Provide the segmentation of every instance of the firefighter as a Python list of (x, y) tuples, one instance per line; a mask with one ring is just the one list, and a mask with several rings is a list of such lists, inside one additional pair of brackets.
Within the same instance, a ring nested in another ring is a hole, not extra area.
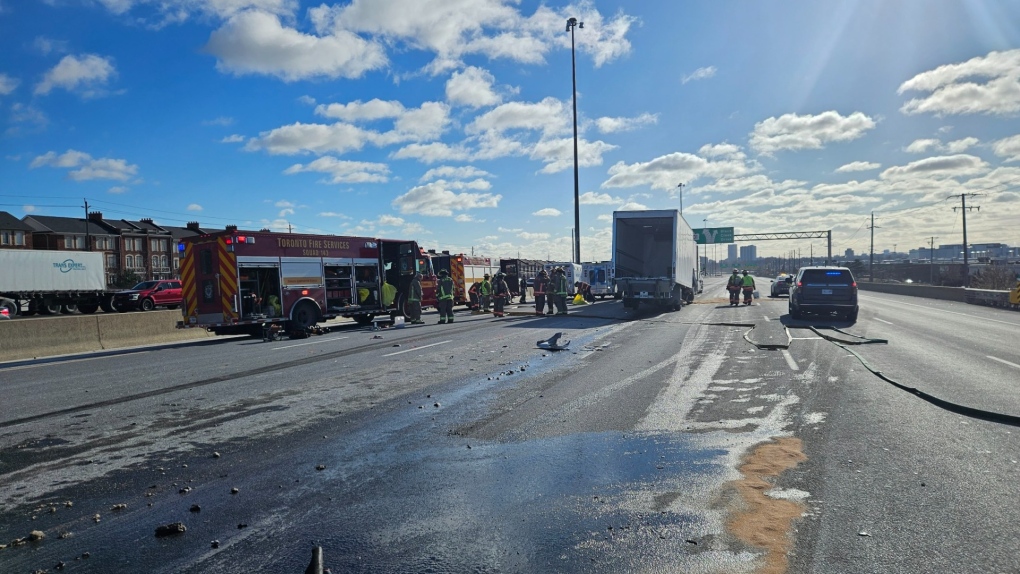
[(425, 324), (421, 317), (421, 302), (423, 294), (421, 282), (423, 277), (421, 273), (416, 273), (410, 285), (408, 301), (410, 320), (410, 324)]
[(525, 275), (521, 275), (519, 278), (519, 287), (520, 297), (519, 304), (526, 304), (527, 288), (527, 279)]
[(753, 277), (744, 269), (742, 280), (742, 288), (744, 296), (744, 305), (751, 305), (753, 297), (753, 292), (755, 289), (755, 285)]
[(539, 316), (543, 316), (546, 303), (546, 295), (550, 284), (548, 274), (546, 270), (542, 269), (539, 272), (534, 281), (535, 314)]
[(494, 311), (493, 313), (495, 317), (504, 317), (504, 306), (510, 295), (510, 291), (503, 272), (498, 272), (493, 285), (494, 299)]
[(565, 272), (560, 266), (554, 270), (552, 279), (553, 291), (555, 301), (555, 305), (557, 309), (556, 315), (568, 315), (566, 300), (568, 291), (568, 283)]
[(481, 297), (482, 309), (482, 313), (488, 313), (490, 309), (490, 305), (492, 298), (493, 285), (490, 281), (490, 274), (485, 273), (479, 289), (479, 293)]
[(727, 284), (727, 289), (729, 292), (730, 306), (739, 305), (739, 295), (742, 284), (742, 279), (738, 269), (733, 269), (732, 275), (729, 278)]
[(594, 301), (594, 298), (591, 291), (591, 286), (587, 283), (582, 281), (578, 281), (574, 283), (575, 288), (575, 292), (581, 294), (584, 300), (590, 303)]
[(438, 324), (454, 323), (453, 308), (454, 284), (447, 270), (444, 269), (439, 271), (439, 278), (437, 286), (437, 307), (440, 318)]

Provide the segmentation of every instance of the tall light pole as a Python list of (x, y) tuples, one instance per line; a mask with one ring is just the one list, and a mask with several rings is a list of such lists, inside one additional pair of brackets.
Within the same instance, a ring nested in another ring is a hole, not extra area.
[(680, 214), (682, 217), (683, 209), (682, 194), (682, 190), (685, 185), (684, 183), (679, 183), (677, 187), (679, 189), (680, 205)]
[[(706, 233), (707, 227), (707, 218), (703, 218), (703, 222), (702, 237), (704, 237), (706, 241), (705, 246), (705, 267), (708, 268), (707, 251), (707, 237)], [(702, 275), (706, 275), (705, 274), (706, 269), (702, 269)]]
[(583, 22), (579, 22), (576, 18), (570, 17), (566, 23), (566, 30), (571, 33), (572, 90), (573, 102), (573, 140), (574, 162), (574, 226), (576, 231), (574, 235), (574, 245), (575, 263), (581, 264), (580, 241), (579, 202), (578, 156), (577, 116), (576, 93), (576, 73), (575, 54), (574, 31), (575, 27), (583, 29)]

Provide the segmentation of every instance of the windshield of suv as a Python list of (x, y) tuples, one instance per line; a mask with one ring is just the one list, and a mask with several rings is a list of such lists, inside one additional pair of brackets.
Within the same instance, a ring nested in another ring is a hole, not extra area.
[(146, 290), (150, 289), (154, 287), (158, 284), (158, 281), (147, 281), (136, 284), (131, 290)]
[(843, 285), (850, 286), (854, 281), (852, 275), (848, 269), (806, 269), (801, 278), (801, 282), (808, 284)]

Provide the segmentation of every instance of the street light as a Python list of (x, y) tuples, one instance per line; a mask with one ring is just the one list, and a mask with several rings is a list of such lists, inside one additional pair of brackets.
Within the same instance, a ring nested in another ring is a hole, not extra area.
[[(707, 251), (707, 237), (706, 233), (707, 227), (707, 218), (704, 218), (703, 221), (702, 237), (706, 238), (705, 248), (705, 267), (708, 268)], [(702, 275), (707, 277), (706, 269), (702, 269)]]
[(583, 29), (583, 22), (579, 22), (576, 18), (570, 17), (566, 23), (566, 30), (571, 33), (572, 90), (573, 102), (573, 140), (574, 162), (574, 226), (576, 231), (574, 235), (574, 243), (575, 263), (581, 264), (580, 241), (579, 200), (578, 161), (577, 109), (576, 102), (576, 72), (575, 55), (574, 32), (575, 27)]
[(682, 216), (683, 203), (682, 202), (682, 190), (685, 185), (684, 183), (679, 183), (677, 187), (680, 191), (679, 190), (680, 204), (680, 215)]

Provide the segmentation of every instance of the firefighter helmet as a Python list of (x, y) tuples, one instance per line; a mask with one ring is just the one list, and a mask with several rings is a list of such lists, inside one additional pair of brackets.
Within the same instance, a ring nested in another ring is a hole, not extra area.
[(438, 273), (438, 274), (440, 277), (444, 277), (449, 275), (449, 272), (445, 269), (441, 269)]
[(489, 273), (485, 273), (483, 276), (484, 279), (488, 279), (490, 278), (490, 274)]

